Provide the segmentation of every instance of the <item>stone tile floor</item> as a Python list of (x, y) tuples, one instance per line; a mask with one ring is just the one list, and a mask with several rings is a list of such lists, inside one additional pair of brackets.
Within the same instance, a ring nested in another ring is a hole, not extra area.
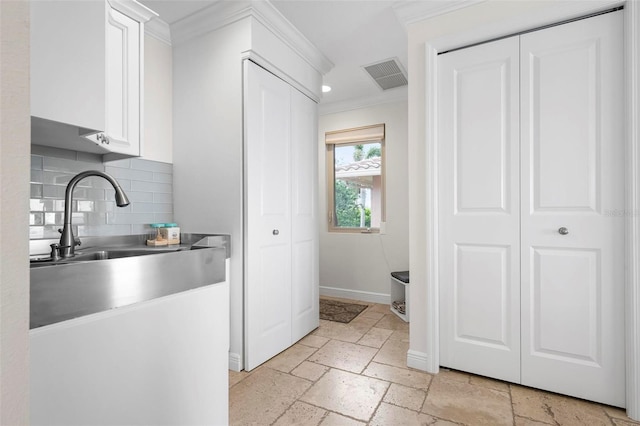
[(409, 325), (390, 312), (387, 305), (367, 303), (369, 307), (348, 324), (320, 320), (320, 327), (287, 350), (250, 372), (230, 372), (230, 424), (235, 425), (468, 425), (640, 425), (628, 418), (623, 410), (457, 371), (442, 371), (436, 376), (406, 367), (406, 355), (409, 345)]

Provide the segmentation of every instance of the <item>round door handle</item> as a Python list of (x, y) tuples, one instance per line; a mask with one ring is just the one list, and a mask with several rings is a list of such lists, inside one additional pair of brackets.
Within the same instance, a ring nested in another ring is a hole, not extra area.
[(277, 235), (275, 236), (279, 235), (279, 230), (277, 229), (275, 229), (272, 231), (273, 235)]
[(569, 232), (567, 228), (566, 227), (562, 227), (558, 229), (558, 233), (562, 235), (567, 235)]

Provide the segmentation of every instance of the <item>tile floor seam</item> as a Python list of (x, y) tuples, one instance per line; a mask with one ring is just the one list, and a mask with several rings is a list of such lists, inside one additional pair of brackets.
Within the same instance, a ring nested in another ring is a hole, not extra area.
[[(418, 410), (415, 410), (411, 408), (394, 403), (389, 401), (385, 401), (384, 399), (386, 396), (386, 392), (381, 401), (381, 403), (383, 402), (389, 405), (391, 405), (420, 414), (425, 414)], [(389, 389), (387, 389), (387, 394), (389, 390)], [(388, 387), (390, 388), (392, 386)]]
[(515, 423), (515, 418), (519, 418), (531, 421), (531, 422), (540, 423), (547, 425), (554, 426), (558, 426), (544, 421), (538, 420), (535, 419), (530, 417), (521, 415), (516, 415), (514, 412), (514, 425)]
[(512, 388), (511, 386), (508, 386), (508, 389), (510, 404), (512, 416), (512, 424), (515, 426), (516, 424), (516, 417), (514, 403), (513, 401)]
[[(362, 420), (344, 413), (341, 413), (306, 401), (300, 401), (303, 402), (309, 405), (322, 410), (326, 412), (323, 419), (325, 418), (331, 413), (335, 414), (339, 416), (348, 418), (355, 421), (362, 423), (364, 421)], [(322, 424), (322, 422), (319, 423)]]
[[(302, 397), (308, 392), (309, 392), (312, 387), (319, 381), (329, 372), (331, 368), (330, 368), (322, 374), (317, 380), (314, 381), (308, 380), (313, 384), (308, 388), (300, 395), (298, 397), (295, 401), (300, 401)], [(305, 401), (301, 401), (307, 404), (312, 405), (314, 405), (310, 403)], [(290, 374), (294, 377), (299, 377), (294, 375)], [(322, 407), (317, 407), (320, 408)]]
[(287, 413), (296, 402), (298, 402), (298, 399), (295, 399), (275, 420), (268, 425), (272, 426), (275, 425), (278, 421), (281, 418), (287, 414)]
[(377, 406), (375, 408), (372, 412), (367, 422), (365, 423), (370, 424), (373, 419), (378, 411), (381, 405), (384, 401), (384, 399), (389, 391), (391, 384), (390, 382), (387, 382), (387, 387), (384, 393), (378, 402)]
[[(311, 402), (305, 401), (300, 401), (300, 399), (298, 399), (293, 403), (297, 402), (301, 402), (308, 405), (322, 410), (325, 411), (325, 415), (324, 413), (323, 418), (320, 422), (319, 425), (321, 425), (323, 420), (331, 413), (335, 414), (342, 417), (345, 417), (358, 422), (360, 423), (364, 422), (362, 420), (349, 415), (332, 410), (315, 404)], [(299, 397), (302, 398), (303, 394)], [(286, 410), (284, 414), (282, 415), (286, 414)]]
[[(346, 414), (335, 411), (328, 409), (324, 408), (322, 408), (328, 412), (326, 413), (332, 413), (342, 417), (346, 417), (347, 418), (355, 421), (359, 423), (363, 423), (363, 422), (363, 420), (357, 418)], [(364, 422), (365, 423), (368, 425), (370, 423), (368, 422)]]

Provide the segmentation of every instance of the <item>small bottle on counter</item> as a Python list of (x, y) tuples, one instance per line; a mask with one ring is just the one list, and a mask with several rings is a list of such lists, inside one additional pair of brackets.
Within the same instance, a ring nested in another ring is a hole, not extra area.
[(180, 244), (180, 229), (176, 223), (166, 223), (160, 230), (161, 235), (167, 240), (169, 245)]
[(153, 223), (155, 224), (150, 224), (151, 230), (145, 243), (149, 246), (164, 246), (168, 245), (168, 241), (162, 234), (162, 230), (165, 224), (161, 223)]

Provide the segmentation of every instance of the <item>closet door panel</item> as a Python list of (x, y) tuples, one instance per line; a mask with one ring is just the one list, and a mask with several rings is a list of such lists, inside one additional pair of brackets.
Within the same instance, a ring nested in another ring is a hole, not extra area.
[(439, 57), (438, 70), (441, 81), (438, 96), (440, 115), (438, 139), (440, 189), (439, 193), (440, 233), (440, 365), (516, 382), (520, 380), (519, 353), (519, 297), (519, 187), (518, 164), (519, 159), (518, 86), (518, 38), (511, 38), (445, 54)]
[(507, 145), (508, 119), (508, 111), (503, 108), (509, 103), (504, 97), (511, 89), (508, 79), (508, 62), (500, 60), (481, 63), (473, 66), (457, 68), (453, 77), (453, 100), (454, 118), (453, 127), (454, 211), (459, 214), (510, 213), (510, 195), (508, 189), (511, 167), (508, 156), (511, 147)]
[[(530, 53), (526, 56), (528, 80), (529, 117), (530, 161), (534, 179), (531, 183), (533, 200), (532, 205), (533, 212), (572, 211), (598, 212), (598, 146), (601, 142), (597, 131), (600, 100), (597, 92), (598, 68), (602, 63), (597, 39), (560, 45), (556, 44)], [(569, 167), (570, 173), (565, 172)]]
[(319, 326), (319, 284), (317, 210), (317, 109), (314, 101), (292, 88), (291, 93), (291, 112), (292, 198), (291, 212), (292, 222), (292, 344)]
[(291, 208), (290, 189), (291, 185), (290, 168), (290, 88), (286, 83), (249, 61), (245, 61), (245, 209), (245, 277), (245, 369), (252, 369), (291, 345)]
[(532, 327), (537, 332), (532, 336), (533, 350), (536, 356), (594, 365), (602, 361), (599, 348), (601, 344), (598, 316), (601, 309), (601, 303), (597, 296), (601, 292), (600, 267), (600, 250), (556, 248), (535, 248), (531, 250), (533, 270), (531, 288), (535, 309), (532, 313)]
[(522, 166), (522, 384), (618, 406), (624, 406), (624, 217), (614, 213), (624, 211), (624, 174), (622, 64), (622, 12), (614, 12), (521, 36)]
[(512, 336), (509, 329), (511, 308), (510, 286), (512, 254), (509, 246), (469, 245), (458, 244), (456, 248), (454, 278), (453, 282), (454, 334), (458, 340), (506, 351), (513, 345)]

